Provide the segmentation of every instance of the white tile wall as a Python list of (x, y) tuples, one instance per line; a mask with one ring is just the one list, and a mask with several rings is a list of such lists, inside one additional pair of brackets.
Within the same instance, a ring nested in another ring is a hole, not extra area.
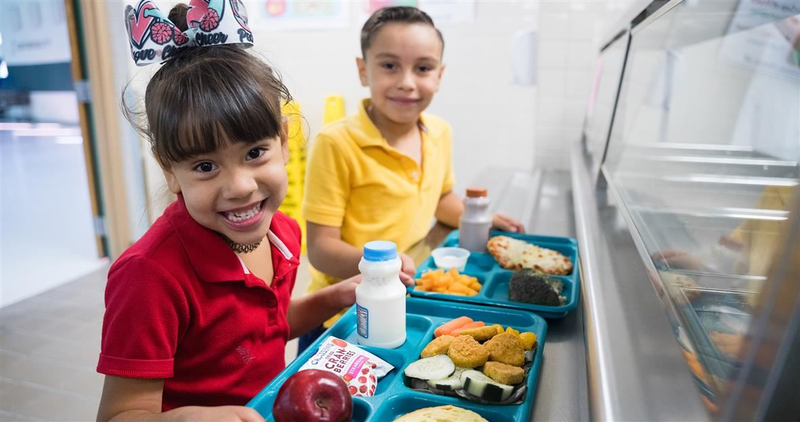
[(568, 164), (569, 145), (579, 138), (589, 94), (595, 60), (607, 27), (615, 23), (631, 2), (620, 0), (596, 1), (542, 1), (539, 28), (539, 45), (537, 70), (539, 77), (537, 96), (536, 135), (534, 147), (534, 166), (542, 168), (566, 168)]
[(567, 92), (567, 87), (566, 83), (567, 73), (562, 70), (564, 69), (543, 69), (540, 65), (539, 78), (539, 89), (538, 93), (541, 98), (548, 98), (555, 97), (560, 98), (564, 97)]

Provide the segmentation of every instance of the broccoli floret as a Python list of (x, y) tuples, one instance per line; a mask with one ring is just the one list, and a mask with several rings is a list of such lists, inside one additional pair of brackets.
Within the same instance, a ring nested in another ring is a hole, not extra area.
[(511, 278), (509, 285), (509, 297), (512, 301), (551, 306), (560, 306), (562, 302), (559, 296), (562, 286), (562, 284), (560, 280), (550, 278), (545, 274), (529, 269), (524, 269), (514, 273)]
[(563, 283), (561, 280), (554, 278), (545, 276), (545, 282), (551, 286), (556, 293), (560, 295), (563, 289)]

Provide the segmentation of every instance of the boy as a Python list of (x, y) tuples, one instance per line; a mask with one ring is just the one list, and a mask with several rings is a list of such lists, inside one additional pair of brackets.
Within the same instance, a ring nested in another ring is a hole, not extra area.
[[(444, 43), (442, 35), (425, 12), (412, 7), (393, 7), (377, 10), (365, 23), (361, 33), (362, 58), (355, 59), (362, 86), (369, 87), (371, 98), (360, 103), (358, 113), (324, 127), (315, 140), (308, 164), (303, 216), (307, 221), (309, 258), (314, 268), (309, 293), (317, 291), (342, 279), (358, 274), (358, 264), (362, 255), (361, 248), (367, 241), (381, 239), (396, 242), (403, 264), (400, 278), (407, 283), (414, 278), (415, 263), (428, 255), (422, 245), (433, 217), (450, 227), (457, 227), (463, 210), (462, 200), (452, 191), (455, 181), (452, 169), (452, 129), (443, 119), (423, 113), (438, 90), (444, 68), (442, 61)], [(523, 225), (508, 217), (496, 214), (493, 219), (494, 226), (507, 231), (524, 231)], [(325, 330), (322, 326), (300, 338), (301, 351)], [(323, 326), (328, 327), (336, 319), (331, 319)]]

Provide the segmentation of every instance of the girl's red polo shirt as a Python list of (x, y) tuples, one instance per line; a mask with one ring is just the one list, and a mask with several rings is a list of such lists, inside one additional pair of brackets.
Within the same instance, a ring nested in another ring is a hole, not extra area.
[(105, 295), (106, 309), (103, 324), (101, 351), (96, 371), (108, 375), (133, 378), (165, 378), (162, 407), (164, 411), (187, 405), (243, 405), (256, 394), (285, 367), (284, 350), (290, 332), (286, 316), (299, 262), (300, 230), (296, 222), (282, 213), (275, 213), (269, 232), (274, 270), (271, 286), (249, 272), (243, 263), (217, 234), (193, 221), (180, 196), (154, 224), (146, 234), (126, 251), (110, 268)]

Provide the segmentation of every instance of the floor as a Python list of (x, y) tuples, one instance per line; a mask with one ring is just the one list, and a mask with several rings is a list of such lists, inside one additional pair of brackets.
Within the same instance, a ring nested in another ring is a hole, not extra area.
[[(98, 356), (103, 312), (103, 295), (108, 265), (88, 275), (30, 298), (0, 309), (0, 422), (11, 421), (94, 421), (102, 389), (103, 376), (94, 371)], [(303, 255), (293, 296), (302, 295), (310, 278), (307, 259)], [(293, 340), (287, 345), (286, 356), (287, 364), (296, 356), (297, 341)]]
[(98, 259), (81, 133), (79, 127), (54, 124), (0, 123), (0, 277), (0, 307), (11, 304), (89, 273), (105, 265), (106, 261)]

